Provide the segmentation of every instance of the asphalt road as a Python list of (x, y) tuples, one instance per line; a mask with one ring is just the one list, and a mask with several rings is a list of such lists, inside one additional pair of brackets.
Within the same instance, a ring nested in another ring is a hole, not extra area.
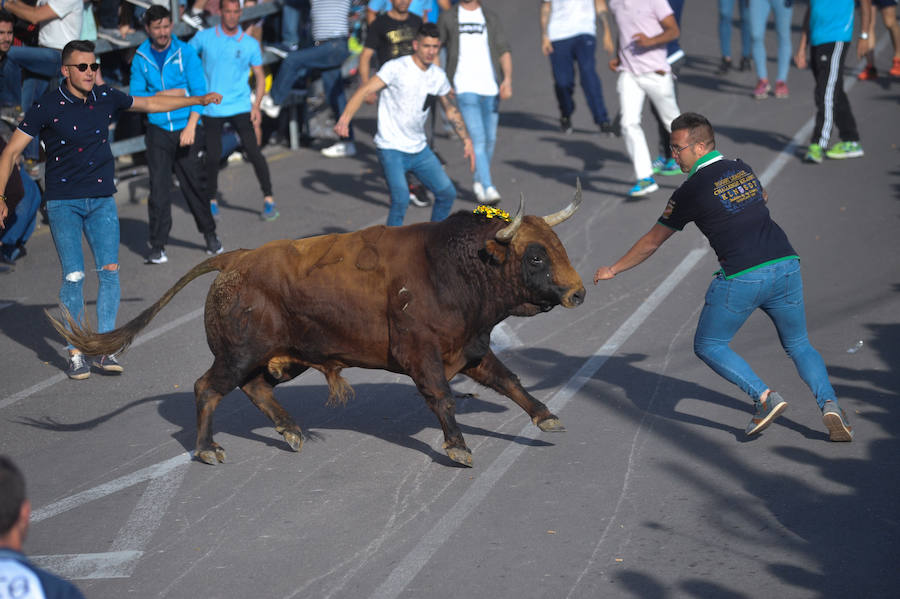
[[(807, 140), (813, 114), (812, 75), (792, 68), (789, 100), (752, 100), (752, 73), (717, 78), (716, 10), (706, 2), (688, 2), (683, 19), (683, 44), (689, 56), (680, 81), (680, 108), (705, 113), (717, 128), (719, 149), (752, 165), (768, 187), (770, 209), (802, 257), (809, 331), (857, 434), (852, 444), (830, 444), (816, 406), (763, 315), (753, 316), (732, 344), (791, 405), (778, 422), (750, 442), (743, 435), (752, 404), (692, 355), (692, 335), (715, 259), (694, 226), (675, 236), (645, 264), (597, 287), (589, 285), (595, 268), (618, 258), (655, 220), (683, 176), (663, 177), (660, 192), (633, 202), (624, 195), (634, 180), (622, 140), (599, 135), (579, 95), (573, 135), (559, 132), (548, 63), (538, 50), (537, 2), (494, 0), (514, 39), (515, 97), (503, 105), (493, 174), (509, 210), (524, 192), (529, 213), (546, 214), (566, 205), (580, 176), (586, 197), (578, 216), (556, 228), (589, 291), (582, 307), (505, 321), (494, 341), (501, 357), (568, 427), (566, 434), (543, 434), (509, 401), (464, 379), (453, 380), (461, 426), (474, 455), (474, 469), (457, 468), (443, 455), (439, 425), (406, 377), (355, 368), (344, 372), (357, 394), (344, 408), (325, 407), (326, 381), (314, 372), (278, 388), (277, 395), (309, 437), (300, 454), (294, 453), (240, 391), (228, 395), (216, 412), (215, 437), (228, 451), (228, 463), (212, 467), (190, 459), (196, 435), (192, 383), (212, 362), (201, 323), (209, 276), (182, 290), (123, 357), (124, 376), (65, 380), (62, 346), (42, 313), (56, 306), (60, 268), (46, 226), (37, 232), (16, 271), (0, 275), (0, 349), (4, 358), (0, 412), (0, 452), (11, 455), (26, 472), (35, 513), (26, 549), (39, 563), (74, 579), (88, 597), (330, 598), (587, 597), (896, 597), (900, 548), (898, 443), (900, 386), (900, 255), (896, 232), (900, 209), (898, 81), (854, 84), (849, 91), (867, 155), (863, 159), (804, 166), (796, 155)], [(389, 201), (371, 142), (375, 110), (367, 106), (358, 117), (358, 157), (331, 161), (310, 150), (268, 150), (281, 218), (272, 224), (257, 220), (261, 199), (249, 164), (232, 164), (222, 173), (223, 207), (219, 232), (226, 249), (256, 246), (271, 239), (353, 230), (384, 221)], [(140, 312), (204, 256), (202, 242), (179, 197), (167, 266), (146, 266), (146, 187), (139, 177), (120, 184), (122, 324)], [(440, 136), (436, 144), (460, 190), (459, 210), (474, 207), (459, 142)], [(615, 77), (599, 58), (607, 103), (616, 110)], [(429, 210), (410, 208), (408, 221), (427, 220)], [(93, 306), (97, 279), (89, 274), (85, 290)], [(881, 41), (879, 63), (888, 63), (891, 50)]]

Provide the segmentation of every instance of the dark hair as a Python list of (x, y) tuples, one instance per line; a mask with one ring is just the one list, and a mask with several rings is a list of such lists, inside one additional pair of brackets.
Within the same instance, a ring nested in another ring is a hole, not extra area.
[(16, 17), (11, 13), (5, 10), (0, 10), (0, 22), (6, 22), (15, 23)]
[(715, 149), (715, 141), (714, 132), (712, 126), (706, 117), (697, 113), (689, 112), (681, 114), (672, 121), (671, 126), (671, 131), (682, 130), (686, 129), (689, 130), (689, 138), (694, 142), (704, 142), (709, 149)]
[(153, 4), (145, 11), (143, 18), (143, 22), (145, 26), (149, 26), (152, 22), (164, 19), (172, 20), (171, 13), (167, 7), (159, 4)]
[(0, 536), (5, 535), (19, 519), (22, 504), (25, 500), (25, 480), (21, 472), (8, 457), (0, 454)]
[(62, 51), (61, 58), (62, 64), (66, 64), (69, 57), (75, 52), (80, 52), (95, 53), (95, 44), (89, 40), (72, 40), (65, 45)]
[(440, 38), (440, 32), (437, 25), (431, 22), (425, 22), (419, 28), (416, 35), (416, 39), (420, 40), (425, 37), (434, 38)]

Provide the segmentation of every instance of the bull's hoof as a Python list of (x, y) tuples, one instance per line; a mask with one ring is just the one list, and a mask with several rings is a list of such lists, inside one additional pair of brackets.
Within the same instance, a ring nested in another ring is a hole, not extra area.
[(292, 431), (284, 431), (282, 434), (285, 440), (295, 452), (299, 452), (301, 450), (303, 443), (303, 439), (302, 434)]
[(473, 467), (473, 461), (471, 452), (468, 449), (455, 447), (449, 447), (444, 449), (452, 461), (467, 467)]
[(195, 457), (206, 464), (213, 465), (225, 462), (225, 450), (218, 446), (212, 449), (200, 450), (195, 451)]
[(547, 432), (565, 432), (566, 430), (564, 426), (561, 422), (557, 417), (551, 417), (535, 423), (542, 431)]

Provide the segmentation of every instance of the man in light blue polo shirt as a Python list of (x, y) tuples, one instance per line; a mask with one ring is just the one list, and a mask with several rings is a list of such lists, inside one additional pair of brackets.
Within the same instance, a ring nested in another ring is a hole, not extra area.
[[(220, 105), (207, 107), (203, 114), (207, 154), (206, 168), (207, 176), (207, 196), (214, 216), (218, 214), (216, 196), (218, 189), (218, 157), (221, 153), (223, 125), (228, 122), (235, 128), (260, 185), (264, 198), (264, 206), (259, 218), (268, 221), (275, 220), (279, 214), (275, 207), (269, 170), (261, 151), (253, 127), (261, 122), (260, 102), (265, 92), (265, 77), (262, 67), (262, 55), (258, 41), (246, 33), (240, 26), (242, 10), (239, 0), (222, 0), (221, 23), (217, 26), (200, 31), (188, 42), (200, 56), (208, 84), (210, 89), (221, 90), (224, 99)], [(251, 69), (255, 80), (255, 101), (251, 104), (248, 75)]]

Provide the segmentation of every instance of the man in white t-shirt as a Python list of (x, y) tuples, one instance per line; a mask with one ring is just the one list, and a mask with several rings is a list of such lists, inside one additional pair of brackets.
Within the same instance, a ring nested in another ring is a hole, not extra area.
[[(45, 92), (50, 82), (56, 83), (61, 73), (61, 51), (68, 42), (80, 38), (83, 13), (83, 0), (38, 0), (33, 7), (20, 0), (6, 0), (3, 4), (4, 9), (21, 19), (39, 25), (38, 46), (14, 46), (9, 49), (8, 58), (19, 67), (41, 77), (22, 77), (22, 108), (27, 110), (33, 102)], [(26, 159), (37, 160), (39, 156), (39, 144), (36, 138), (24, 152)]]
[(493, 12), (481, 6), (480, 0), (461, 0), (458, 6), (442, 13), (438, 22), (442, 42), (447, 48), (446, 72), (453, 84), (460, 112), (473, 141), (475, 156), (475, 171), (473, 190), (478, 201), (493, 205), (502, 198), (493, 183), (490, 171), (490, 164), (493, 154), (499, 117), (499, 100), (511, 98), (512, 92), (512, 62), (509, 44), (504, 35), (500, 18)]
[(596, 52), (596, 21), (599, 17), (603, 24), (603, 47), (609, 55), (614, 49), (609, 24), (606, 0), (542, 0), (540, 22), (542, 37), (541, 44), (542, 52), (549, 57), (553, 75), (555, 92), (560, 112), (561, 129), (568, 134), (572, 131), (571, 116), (575, 108), (573, 97), (575, 82), (574, 64), (578, 65), (579, 77), (586, 101), (595, 122), (603, 133), (614, 133), (614, 128), (611, 122), (603, 99), (602, 85), (596, 70), (595, 56)]
[(409, 202), (409, 190), (405, 175), (407, 171), (413, 172), (416, 176), (435, 197), (431, 220), (440, 221), (448, 216), (456, 196), (456, 189), (437, 158), (427, 144), (425, 123), (436, 101), (440, 101), (454, 129), (464, 144), (464, 155), (469, 161), (471, 171), (475, 169), (475, 156), (472, 143), (459, 111), (449, 100), (451, 87), (445, 71), (433, 64), (440, 48), (439, 32), (435, 23), (424, 23), (413, 41), (413, 54), (387, 61), (367, 83), (359, 87), (350, 99), (333, 129), (342, 137), (348, 137), (351, 120), (369, 94), (381, 92), (378, 108), (377, 131), (374, 140), (391, 195), (391, 206), (387, 222), (390, 227), (402, 225)]

